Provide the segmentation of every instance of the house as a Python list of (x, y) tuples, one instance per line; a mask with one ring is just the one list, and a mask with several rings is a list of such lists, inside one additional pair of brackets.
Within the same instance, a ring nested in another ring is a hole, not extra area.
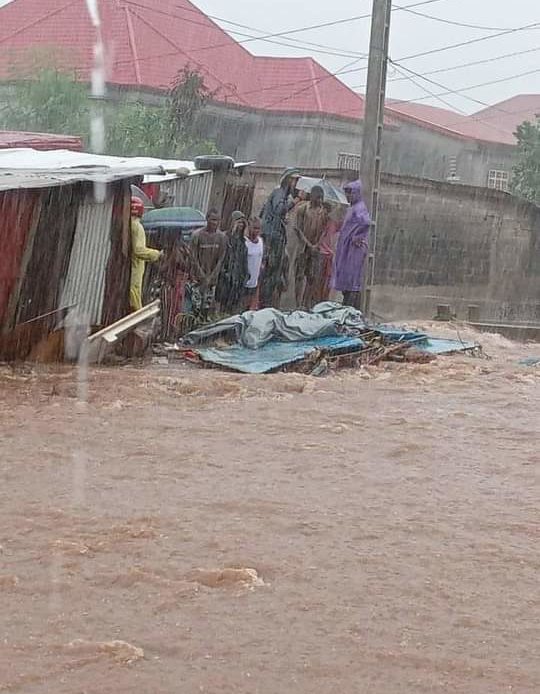
[[(110, 99), (130, 98), (158, 104), (178, 73), (186, 67), (199, 71), (213, 96), (198, 123), (202, 135), (217, 142), (219, 149), (239, 161), (255, 161), (266, 166), (294, 164), (305, 167), (334, 167), (355, 168), (361, 151), (364, 99), (311, 58), (255, 57), (188, 0), (100, 0), (99, 7), (105, 48), (108, 91)], [(540, 97), (522, 96), (468, 117), (450, 111), (417, 103), (389, 102), (383, 146), (383, 167), (388, 172), (502, 188), (506, 187), (516, 156), (513, 131), (524, 113), (532, 114)], [(97, 33), (84, 0), (15, 0), (0, 9), (0, 78), (8, 82), (15, 69), (37, 53), (54, 54), (83, 81), (90, 81)]]

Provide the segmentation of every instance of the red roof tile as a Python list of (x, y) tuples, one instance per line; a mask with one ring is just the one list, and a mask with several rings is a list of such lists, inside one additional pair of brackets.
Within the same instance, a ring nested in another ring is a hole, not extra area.
[(519, 125), (525, 121), (529, 121), (534, 122), (537, 115), (540, 115), (540, 94), (521, 94), (484, 109), (474, 114), (474, 118), (480, 119), (482, 122), (494, 124), (510, 133), (514, 133)]
[[(107, 53), (108, 83), (119, 86), (166, 89), (181, 69), (187, 66), (197, 69), (204, 77), (206, 86), (214, 93), (215, 100), (240, 106), (277, 111), (318, 113), (353, 118), (363, 113), (363, 99), (311, 58), (277, 58), (255, 57), (187, 0), (113, 0), (101, 0), (100, 7), (104, 39)], [(29, 50), (54, 46), (64, 64), (75, 67), (81, 79), (89, 79), (96, 31), (92, 25), (84, 0), (14, 0), (0, 10), (0, 76), (8, 77), (13, 61), (26, 55)]]
[(514, 134), (518, 125), (526, 120), (534, 120), (536, 114), (540, 112), (540, 95), (519, 95), (468, 116), (447, 109), (411, 102), (392, 101), (387, 106), (387, 110), (394, 118), (416, 122), (437, 131), (447, 133), (460, 138), (514, 145), (516, 141)]

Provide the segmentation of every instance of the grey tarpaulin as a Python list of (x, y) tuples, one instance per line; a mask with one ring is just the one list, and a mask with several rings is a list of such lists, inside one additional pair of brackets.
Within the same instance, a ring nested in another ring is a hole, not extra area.
[(240, 344), (251, 349), (257, 349), (272, 340), (291, 342), (313, 339), (342, 334), (347, 327), (350, 331), (366, 329), (367, 326), (361, 313), (355, 309), (330, 302), (325, 302), (316, 306), (312, 312), (300, 311), (284, 312), (271, 308), (248, 312), (228, 318), (190, 333), (184, 337), (183, 344), (195, 346), (224, 334), (232, 334)]

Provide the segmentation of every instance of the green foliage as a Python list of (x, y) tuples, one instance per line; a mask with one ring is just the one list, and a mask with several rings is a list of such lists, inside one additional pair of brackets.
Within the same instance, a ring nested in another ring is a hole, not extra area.
[(89, 128), (89, 110), (87, 90), (83, 84), (76, 82), (73, 75), (53, 67), (42, 68), (33, 79), (24, 76), (13, 83), (12, 90), (9, 101), (2, 110), (0, 117), (2, 126), (6, 129), (69, 134), (87, 136)]
[(111, 105), (106, 116), (106, 132), (107, 152), (114, 155), (127, 156), (165, 157), (164, 138), (165, 129), (164, 127), (163, 108), (144, 105), (137, 102), (126, 102), (120, 105)]
[[(125, 156), (147, 156), (165, 158), (190, 158), (203, 154), (218, 154), (217, 148), (213, 142), (200, 138), (197, 132), (197, 121), (199, 114), (211, 95), (204, 86), (202, 78), (198, 73), (186, 69), (178, 75), (168, 92), (164, 106), (149, 105), (127, 100), (119, 104), (110, 102), (105, 110), (106, 126), (106, 147), (109, 154)], [(14, 75), (10, 100), (0, 114), (0, 126), (6, 129), (80, 135), (88, 146), (90, 115), (90, 104), (87, 86), (75, 80), (75, 75), (56, 67), (34, 67), (23, 74)]]
[(514, 167), (512, 179), (512, 186), (513, 192), (526, 199), (540, 206), (540, 118), (537, 117), (535, 123), (525, 122), (518, 127), (516, 134), (520, 158), (519, 163)]

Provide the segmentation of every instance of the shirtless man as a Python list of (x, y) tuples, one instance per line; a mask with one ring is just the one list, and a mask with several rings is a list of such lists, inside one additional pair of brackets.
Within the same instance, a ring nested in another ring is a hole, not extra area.
[(295, 267), (295, 281), (296, 307), (312, 308), (317, 281), (316, 273), (318, 266), (319, 250), (318, 246), (328, 222), (328, 214), (323, 204), (324, 200), (324, 192), (320, 186), (313, 186), (310, 195), (310, 201), (301, 205), (297, 210), (295, 229), (299, 243)]
[(227, 248), (227, 238), (225, 233), (219, 230), (220, 216), (216, 209), (212, 209), (208, 212), (206, 227), (195, 232), (192, 237), (190, 245), (191, 265), (190, 276), (191, 280), (188, 287), (188, 294), (191, 298), (192, 312), (199, 317), (205, 319), (213, 308), (215, 301), (215, 288)]

